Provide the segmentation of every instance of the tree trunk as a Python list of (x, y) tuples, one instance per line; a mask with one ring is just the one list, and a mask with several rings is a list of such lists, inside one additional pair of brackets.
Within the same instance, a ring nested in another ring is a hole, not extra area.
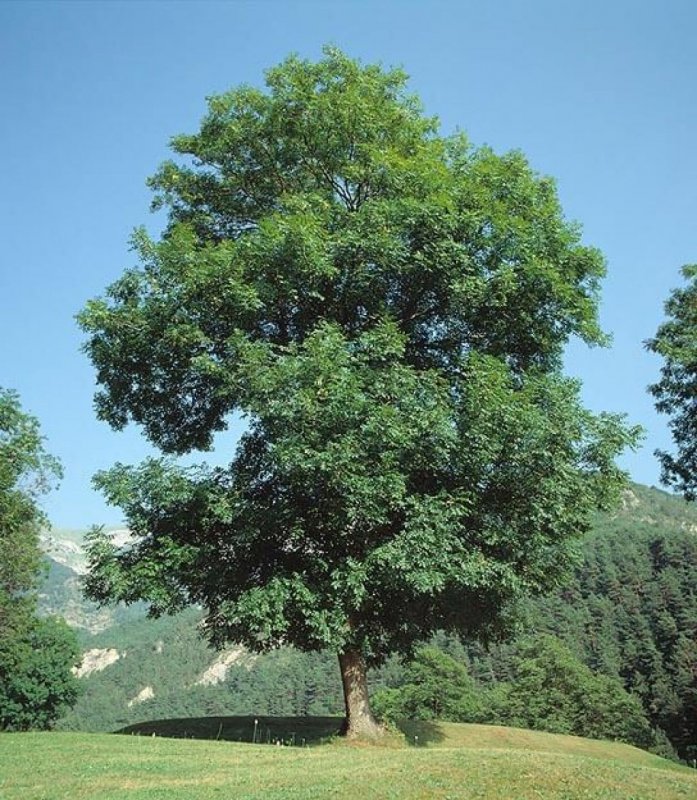
[(341, 733), (350, 738), (365, 738), (374, 739), (379, 737), (383, 734), (384, 730), (375, 719), (370, 708), (367, 686), (367, 678), (365, 662), (360, 650), (348, 649), (339, 654), (339, 659), (344, 695), (346, 714)]

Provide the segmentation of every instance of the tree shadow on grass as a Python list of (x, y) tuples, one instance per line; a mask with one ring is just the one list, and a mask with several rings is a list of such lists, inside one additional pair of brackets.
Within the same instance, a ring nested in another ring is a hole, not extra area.
[(288, 746), (302, 746), (320, 744), (337, 735), (342, 722), (341, 717), (297, 717), (235, 716), (233, 717), (206, 717), (157, 720), (133, 724), (115, 731), (116, 734), (206, 740), (217, 740), (265, 744), (282, 744)]
[[(291, 746), (306, 746), (323, 744), (338, 736), (343, 721), (342, 717), (321, 717), (315, 716), (299, 717), (238, 716), (179, 718), (148, 721), (127, 726), (114, 732), (121, 735), (144, 736), (215, 741), (231, 741), (235, 742)], [(396, 726), (407, 745), (419, 747), (440, 743), (446, 737), (437, 722), (416, 720), (401, 720)]]
[(441, 726), (436, 721), (422, 720), (400, 720), (397, 724), (398, 730), (404, 735), (406, 743), (411, 746), (425, 746), (442, 742), (445, 736)]

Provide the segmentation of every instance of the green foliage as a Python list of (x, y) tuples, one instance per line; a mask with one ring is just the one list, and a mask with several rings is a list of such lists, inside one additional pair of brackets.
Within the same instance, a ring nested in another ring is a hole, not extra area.
[[(374, 698), (375, 713), (393, 723), (401, 719), (442, 719), (454, 721), (479, 721), (558, 733), (566, 733), (592, 738), (621, 740), (647, 748), (657, 744), (656, 737), (644, 713), (639, 699), (628, 694), (617, 679), (593, 673), (553, 636), (543, 636), (517, 642), (509, 668), (509, 680), (495, 682), (484, 689), (475, 685), (464, 664), (434, 647), (423, 647), (407, 666), (400, 687), (379, 689)], [(666, 742), (661, 738), (661, 747), (666, 751)]]
[(655, 337), (647, 342), (647, 348), (663, 358), (660, 380), (649, 388), (656, 400), (656, 409), (671, 416), (670, 427), (677, 451), (675, 455), (661, 451), (657, 451), (662, 467), (662, 480), (668, 485), (674, 486), (689, 499), (695, 499), (697, 486), (697, 417), (694, 412), (695, 397), (697, 393), (697, 264), (683, 267), (682, 273), (687, 282), (686, 286), (674, 290), (665, 305), (666, 321), (659, 327)]
[[(201, 612), (190, 609), (176, 616), (121, 624), (101, 633), (82, 637), (82, 650), (115, 649), (121, 657), (106, 668), (81, 678), (82, 694), (75, 706), (57, 725), (63, 730), (109, 731), (144, 720), (211, 715), (298, 716), (342, 714), (343, 704), (336, 666), (336, 654), (327, 652), (307, 654), (285, 647), (259, 657), (242, 651), (231, 665), (222, 684), (199, 685), (201, 677), (219, 655), (200, 637)], [(132, 702), (144, 687), (150, 687), (155, 696), (142, 702)]]
[[(694, 645), (697, 640), (697, 608), (694, 587), (697, 576), (697, 512), (689, 504), (658, 490), (634, 485), (623, 495), (623, 507), (618, 513), (598, 515), (592, 533), (585, 537), (573, 578), (555, 592), (526, 603), (525, 615), (527, 629), (541, 631), (561, 639), (575, 658), (597, 674), (621, 683), (633, 698), (640, 699), (644, 713), (654, 731), (651, 750), (691, 761), (697, 752), (697, 662)], [(470, 643), (465, 652), (442, 637), (436, 643), (467, 665), (478, 686), (487, 688), (488, 703), (501, 708), (508, 702), (505, 690), (513, 680), (516, 662), (521, 658), (521, 638), (504, 645), (493, 645), (486, 649)], [(406, 678), (391, 662), (385, 685), (398, 688)], [(621, 736), (618, 714), (605, 727), (606, 735)], [(594, 723), (589, 719), (583, 735), (591, 735)]]
[(0, 389), (0, 729), (46, 728), (77, 697), (77, 682), (69, 670), (79, 657), (75, 635), (59, 620), (40, 620), (35, 617), (36, 593), (42, 562), (38, 541), (40, 528), (45, 518), (38, 504), (39, 496), (48, 490), (61, 473), (59, 463), (44, 451), (38, 420), (23, 412), (16, 394)]
[(373, 704), (377, 717), (393, 722), (403, 718), (425, 720), (440, 719), (459, 722), (469, 722), (477, 720), (480, 714), (480, 703), (474, 683), (463, 664), (435, 647), (421, 647), (406, 668), (405, 683), (399, 688), (384, 688), (374, 694)]
[[(683, 759), (697, 756), (697, 600), (693, 591), (697, 574), (697, 539), (694, 534), (695, 514), (686, 514), (669, 526), (649, 516), (644, 523), (631, 523), (625, 518), (618, 517), (601, 536), (600, 530), (588, 545), (585, 570), (579, 569), (577, 581), (591, 612), (589, 631), (581, 640), (586, 642), (584, 654), (592, 666), (596, 665), (609, 675), (619, 676), (630, 691), (640, 697), (652, 723), (665, 731)], [(615, 657), (605, 664), (601, 654), (613, 650), (605, 645), (614, 641)], [(607, 601), (599, 602), (600, 595), (606, 595)]]
[(547, 636), (534, 638), (520, 645), (513, 663), (510, 683), (498, 684), (491, 695), (484, 700), (484, 718), (489, 722), (560, 733), (567, 733), (593, 738), (612, 738), (648, 748), (654, 741), (653, 732), (644, 714), (640, 701), (626, 692), (619, 681), (602, 675), (595, 675), (556, 639)]
[[(215, 656), (198, 635), (197, 625), (201, 615), (191, 610), (176, 617), (155, 621), (142, 619), (118, 626), (98, 634), (81, 636), (82, 651), (115, 649), (121, 658), (102, 671), (95, 671), (80, 679), (83, 691), (75, 706), (58, 724), (59, 729), (110, 730), (144, 719), (196, 714), (215, 713), (209, 692), (199, 690), (194, 684)], [(141, 703), (133, 701), (144, 687), (151, 687), (155, 698)]]
[(170, 221), (159, 242), (139, 230), (133, 241), (142, 266), (130, 270), (78, 316), (99, 383), (97, 414), (117, 429), (134, 420), (163, 452), (177, 454), (208, 447), (234, 411), (243, 413), (250, 424), (229, 467), (180, 469), (167, 460), (151, 460), (136, 468), (119, 465), (95, 478), (109, 502), (122, 508), (137, 541), (118, 551), (99, 530), (91, 536), (88, 593), (97, 600), (147, 601), (155, 615), (201, 604), (208, 636), (218, 645), (233, 640), (259, 652), (290, 643), (304, 650), (354, 651), (373, 666), (443, 629), (467, 636), (492, 636), (507, 628), (509, 610), (518, 598), (558, 583), (593, 508), (612, 504), (624, 479), (613, 458), (638, 437), (617, 415), (594, 416), (580, 406), (578, 384), (561, 375), (561, 355), (570, 335), (595, 345), (604, 341), (595, 315), (604, 262), (598, 251), (581, 244), (578, 228), (565, 221), (551, 180), (536, 175), (518, 152), (502, 156), (470, 146), (462, 136), (444, 138), (407, 90), (404, 73), (359, 64), (331, 47), (317, 64), (292, 57), (268, 72), (266, 93), (246, 86), (212, 98), (199, 132), (172, 140), (182, 163), (165, 163), (150, 182)]
[[(697, 579), (697, 512), (687, 503), (658, 490), (633, 485), (623, 498), (624, 509), (620, 513), (598, 517), (594, 530), (583, 543), (581, 562), (577, 565), (573, 579), (557, 592), (528, 604), (526, 615), (530, 628), (557, 636), (591, 670), (621, 681), (627, 691), (639, 698), (652, 726), (663, 731), (682, 758), (692, 760), (697, 752), (697, 661), (694, 644), (697, 639), (697, 607), (694, 586)], [(472, 676), (485, 683), (510, 680), (516, 644), (492, 647), (488, 652), (474, 646), (469, 649)]]
[(54, 618), (33, 619), (30, 628), (24, 631), (22, 636), (0, 641), (0, 730), (13, 730), (47, 729), (76, 702), (79, 692), (78, 682), (70, 670), (71, 666), (79, 662), (80, 653), (74, 632), (62, 621)]
[[(557, 591), (527, 604), (527, 628), (555, 636), (592, 672), (612, 678), (642, 703), (643, 711), (656, 733), (650, 750), (674, 759), (676, 750), (683, 759), (693, 759), (697, 742), (695, 703), (697, 668), (692, 644), (697, 640), (694, 584), (697, 580), (697, 511), (692, 505), (659, 490), (634, 485), (623, 495), (623, 508), (617, 513), (597, 515), (593, 531), (581, 542), (581, 557), (572, 577)], [(183, 616), (119, 626), (84, 640), (83, 647), (115, 647), (129, 655), (107, 669), (82, 680), (85, 694), (62, 724), (78, 729), (110, 730), (138, 720), (216, 714), (338, 714), (343, 709), (334, 653), (305, 654), (289, 648), (268, 654), (240, 659), (231, 669), (226, 682), (217, 686), (191, 687), (202, 671), (216, 657), (195, 634), (199, 616), (191, 611)], [(488, 697), (487, 705), (503, 706), (502, 694), (513, 681), (514, 663), (520, 656), (520, 639), (485, 648), (439, 632), (431, 643), (465, 669), (475, 682), (478, 697)], [(375, 710), (388, 720), (404, 716), (401, 688), (408, 682), (405, 663), (391, 656), (383, 666), (370, 674)], [(155, 698), (130, 708), (125, 704), (148, 684), (155, 689)]]
[(38, 420), (22, 411), (17, 394), (0, 388), (0, 637), (8, 637), (21, 630), (33, 612), (35, 598), (31, 592), (36, 586), (41, 565), (41, 556), (38, 544), (39, 529), (45, 520), (37, 500), (61, 475), (60, 464), (44, 451)]

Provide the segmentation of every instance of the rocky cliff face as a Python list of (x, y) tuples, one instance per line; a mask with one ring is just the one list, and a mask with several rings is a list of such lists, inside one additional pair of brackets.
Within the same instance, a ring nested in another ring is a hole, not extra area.
[(125, 653), (120, 652), (114, 648), (93, 648), (83, 652), (81, 664), (73, 670), (76, 676), (80, 678), (103, 670), (120, 659)]

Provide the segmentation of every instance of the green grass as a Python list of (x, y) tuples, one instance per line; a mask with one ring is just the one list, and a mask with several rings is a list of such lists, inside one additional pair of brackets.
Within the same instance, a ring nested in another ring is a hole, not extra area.
[[(170, 735), (210, 737), (207, 741), (146, 735), (147, 726), (141, 726), (141, 735), (54, 733), (0, 734), (0, 799), (5, 800), (93, 800), (210, 800), (217, 798), (280, 800), (287, 798), (406, 798), (534, 800), (692, 800), (697, 797), (697, 773), (626, 745), (491, 726), (410, 723), (402, 735), (389, 736), (382, 747), (354, 744), (334, 739), (317, 746), (286, 747), (251, 744), (253, 717), (150, 723)], [(338, 725), (332, 718), (290, 719), (258, 718), (286, 735), (302, 731), (308, 741), (319, 742)], [(249, 743), (234, 742), (236, 730), (248, 736)], [(222, 722), (229, 738), (214, 739)]]

